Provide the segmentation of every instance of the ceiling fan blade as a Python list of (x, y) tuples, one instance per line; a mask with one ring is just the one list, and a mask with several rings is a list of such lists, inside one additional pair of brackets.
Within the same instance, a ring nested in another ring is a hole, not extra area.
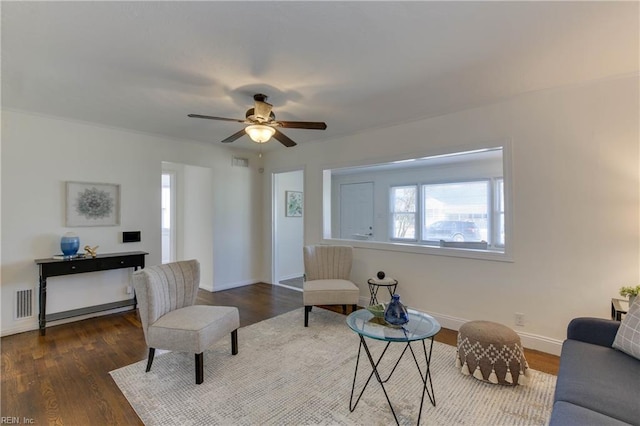
[(225, 121), (230, 121), (234, 122), (245, 123), (246, 121), (247, 120), (237, 119), (227, 118), (210, 116), (195, 114), (188, 114), (188, 117), (214, 120)]
[(279, 126), (285, 128), (309, 129), (324, 130), (328, 127), (325, 122), (313, 122), (291, 121), (278, 121)]
[(224, 143), (230, 143), (238, 139), (244, 135), (246, 134), (245, 129), (243, 129), (237, 132), (225, 139), (220, 142)]
[(275, 134), (272, 136), (280, 142), (286, 147), (292, 147), (297, 145), (295, 142), (285, 135), (275, 128)]

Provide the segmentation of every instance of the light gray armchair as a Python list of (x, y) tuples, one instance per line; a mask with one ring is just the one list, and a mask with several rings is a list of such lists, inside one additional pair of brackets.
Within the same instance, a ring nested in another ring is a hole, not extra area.
[(230, 333), (231, 339), (232, 355), (238, 354), (237, 330), (239, 326), (239, 313), (237, 307), (194, 305), (198, 293), (200, 276), (199, 261), (190, 260), (171, 263), (150, 267), (134, 272), (133, 279), (144, 334), (149, 350), (146, 372), (150, 371), (156, 348), (195, 353), (195, 364), (196, 384), (203, 383), (203, 352), (216, 341)]
[(305, 274), (305, 281), (303, 285), (303, 303), (305, 307), (304, 324), (307, 328), (309, 315), (314, 305), (342, 305), (345, 314), (347, 305), (352, 305), (352, 309), (356, 310), (359, 297), (359, 289), (350, 279), (352, 264), (352, 247), (346, 246), (304, 246), (303, 251)]

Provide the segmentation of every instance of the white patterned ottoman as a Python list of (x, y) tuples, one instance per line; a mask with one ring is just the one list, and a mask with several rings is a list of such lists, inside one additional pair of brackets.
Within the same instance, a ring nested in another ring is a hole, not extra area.
[(519, 336), (511, 328), (498, 323), (487, 321), (471, 321), (462, 325), (459, 330), (457, 340), (456, 366), (466, 375), (471, 375), (477, 379), (495, 384), (512, 385), (525, 385), (528, 380), (528, 367)]

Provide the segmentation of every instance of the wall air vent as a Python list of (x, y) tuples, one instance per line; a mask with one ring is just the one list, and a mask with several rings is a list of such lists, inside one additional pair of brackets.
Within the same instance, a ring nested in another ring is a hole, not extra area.
[(249, 166), (249, 158), (233, 157), (232, 164), (232, 166), (237, 167), (241, 167), (248, 168)]
[(20, 319), (29, 318), (33, 316), (33, 289), (25, 289), (16, 291), (15, 318), (16, 319)]

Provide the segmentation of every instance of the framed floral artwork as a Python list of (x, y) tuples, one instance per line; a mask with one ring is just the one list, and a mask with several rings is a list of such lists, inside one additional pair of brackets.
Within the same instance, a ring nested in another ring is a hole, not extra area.
[(114, 226), (120, 224), (120, 185), (105, 183), (66, 182), (66, 227)]
[(286, 202), (285, 209), (285, 217), (302, 217), (303, 209), (303, 193), (298, 191), (285, 191), (285, 198)]

